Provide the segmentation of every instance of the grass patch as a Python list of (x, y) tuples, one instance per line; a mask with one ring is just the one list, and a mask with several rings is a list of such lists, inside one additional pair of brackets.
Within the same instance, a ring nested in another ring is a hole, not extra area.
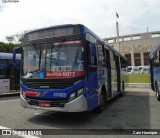
[(128, 77), (128, 83), (149, 83), (150, 82), (149, 79), (150, 78), (149, 74), (129, 74)]

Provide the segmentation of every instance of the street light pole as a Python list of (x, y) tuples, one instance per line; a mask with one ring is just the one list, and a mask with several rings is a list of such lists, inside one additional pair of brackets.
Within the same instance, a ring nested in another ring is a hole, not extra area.
[(117, 49), (120, 53), (120, 48), (119, 35), (119, 27), (118, 20), (119, 16), (117, 12), (116, 13), (116, 26), (117, 38), (118, 49)]

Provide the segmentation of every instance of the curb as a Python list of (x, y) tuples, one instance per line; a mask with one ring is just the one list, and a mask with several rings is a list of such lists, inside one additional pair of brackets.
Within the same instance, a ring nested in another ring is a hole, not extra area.
[(125, 86), (129, 88), (150, 88), (150, 83), (126, 83)]
[(4, 93), (0, 94), (0, 98), (5, 97), (18, 96), (21, 94), (18, 92), (11, 92), (9, 93)]

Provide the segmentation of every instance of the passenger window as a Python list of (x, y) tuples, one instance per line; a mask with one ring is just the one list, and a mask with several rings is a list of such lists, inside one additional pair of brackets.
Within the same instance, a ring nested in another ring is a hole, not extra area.
[(117, 68), (115, 66), (115, 56), (113, 52), (111, 50), (110, 52), (110, 58), (111, 64), (111, 68), (113, 69)]
[(105, 64), (105, 56), (104, 52), (105, 54), (104, 50), (103, 45), (98, 42), (97, 42), (96, 46), (97, 44), (98, 54), (98, 62), (99, 66), (104, 66)]

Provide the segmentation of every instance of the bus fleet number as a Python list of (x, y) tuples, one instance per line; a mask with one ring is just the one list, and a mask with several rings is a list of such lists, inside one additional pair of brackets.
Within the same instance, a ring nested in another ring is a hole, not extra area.
[(53, 97), (66, 97), (66, 93), (53, 93)]

